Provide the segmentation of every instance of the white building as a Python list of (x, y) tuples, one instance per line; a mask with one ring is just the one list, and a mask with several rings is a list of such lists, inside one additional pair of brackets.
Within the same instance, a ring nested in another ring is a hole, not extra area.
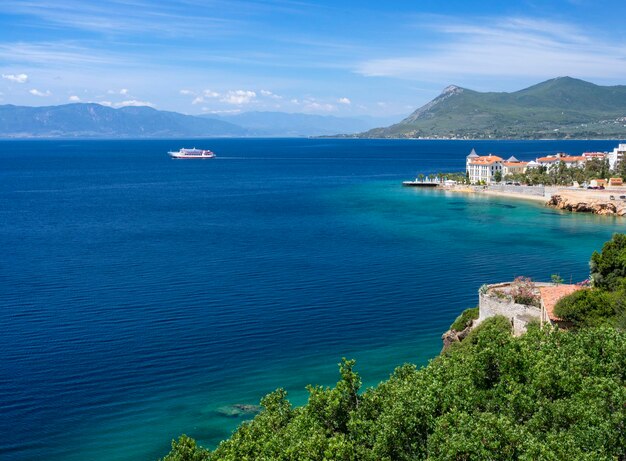
[(575, 167), (580, 167), (584, 166), (585, 162), (587, 161), (587, 157), (583, 156), (570, 156), (566, 154), (560, 153), (559, 154), (543, 157), (537, 158), (536, 162), (541, 166), (546, 167), (546, 171), (552, 171), (550, 170), (561, 163), (564, 163), (566, 167), (570, 168)]
[(609, 156), (609, 163), (610, 169), (616, 171), (624, 160), (626, 156), (626, 144), (619, 144), (613, 151), (609, 153), (608, 158)]
[(495, 182), (494, 175), (498, 171), (502, 174), (503, 164), (502, 166), (503, 158), (490, 154), (486, 156), (478, 156), (473, 148), (471, 152), (466, 158), (466, 171), (469, 177), (470, 183), (475, 184), (482, 181), (487, 184)]

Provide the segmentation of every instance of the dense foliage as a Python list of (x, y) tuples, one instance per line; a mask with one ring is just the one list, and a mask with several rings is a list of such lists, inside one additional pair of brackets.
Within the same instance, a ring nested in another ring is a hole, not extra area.
[(578, 291), (560, 300), (555, 307), (555, 314), (564, 320), (571, 322), (574, 327), (585, 327), (603, 324), (610, 324), (626, 330), (626, 234), (615, 234), (611, 240), (605, 243), (601, 252), (593, 252), (590, 263), (592, 288)]
[(297, 408), (291, 407), (283, 390), (278, 390), (262, 399), (263, 410), (253, 421), (245, 423), (212, 453), (198, 448), (186, 437), (175, 443), (166, 461), (233, 460), (449, 460), (626, 460), (626, 334), (612, 328), (585, 329), (575, 333), (533, 327), (521, 338), (512, 337), (508, 320), (496, 317), (486, 321), (466, 338), (423, 368), (407, 365), (397, 368), (389, 380), (359, 394), (360, 379), (354, 371), (354, 362), (344, 360), (340, 366), (341, 379), (335, 388), (309, 387), (310, 397), (307, 405)]

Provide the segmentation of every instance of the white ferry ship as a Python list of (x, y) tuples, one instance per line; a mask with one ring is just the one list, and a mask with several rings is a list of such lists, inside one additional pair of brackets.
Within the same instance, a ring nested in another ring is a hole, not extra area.
[(191, 149), (182, 148), (178, 151), (172, 151), (168, 152), (169, 156), (175, 159), (208, 159), (217, 157), (212, 151), (208, 150), (196, 149), (195, 147)]

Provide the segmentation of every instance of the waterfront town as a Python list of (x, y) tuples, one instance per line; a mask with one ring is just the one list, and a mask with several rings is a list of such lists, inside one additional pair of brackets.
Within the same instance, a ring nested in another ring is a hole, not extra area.
[[(531, 170), (541, 170), (547, 173), (553, 172), (559, 166), (567, 168), (584, 168), (588, 161), (605, 162), (609, 170), (614, 173), (624, 169), (624, 159), (626, 155), (626, 144), (620, 144), (610, 152), (586, 152), (578, 156), (573, 156), (561, 153), (538, 158), (527, 162), (519, 160), (513, 156), (507, 159), (491, 154), (479, 156), (473, 148), (466, 160), (466, 174), (470, 184), (477, 184), (488, 185), (500, 182), (509, 178), (513, 178), (517, 175), (527, 173)], [(594, 178), (588, 186), (592, 187), (622, 186), (624, 180), (615, 173), (615, 177), (601, 178)]]

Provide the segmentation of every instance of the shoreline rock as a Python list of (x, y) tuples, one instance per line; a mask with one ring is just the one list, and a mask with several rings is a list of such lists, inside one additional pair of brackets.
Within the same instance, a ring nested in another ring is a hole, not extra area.
[(553, 195), (546, 204), (547, 206), (572, 212), (587, 213), (591, 213), (600, 215), (619, 216), (626, 216), (626, 203), (622, 200), (613, 202), (600, 199), (585, 200), (577, 199), (573, 197), (569, 197), (562, 195)]

